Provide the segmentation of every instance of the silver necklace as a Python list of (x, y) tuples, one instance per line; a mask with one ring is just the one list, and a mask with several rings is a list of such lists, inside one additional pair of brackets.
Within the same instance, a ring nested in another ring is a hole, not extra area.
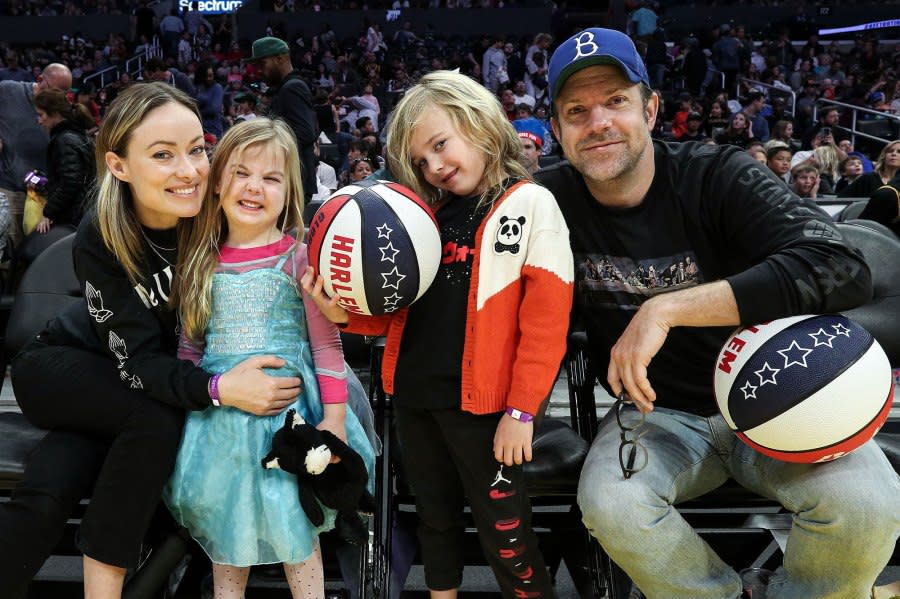
[(166, 248), (155, 243), (150, 239), (142, 228), (140, 228), (141, 233), (144, 238), (147, 242), (150, 248), (160, 259), (171, 267), (173, 264), (162, 255), (160, 251), (176, 251), (177, 248)]

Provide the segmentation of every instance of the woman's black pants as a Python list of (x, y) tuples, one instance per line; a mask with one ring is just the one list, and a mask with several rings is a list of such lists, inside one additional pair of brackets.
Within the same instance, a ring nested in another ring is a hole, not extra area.
[(0, 505), (0, 580), (5, 590), (25, 589), (62, 535), (67, 519), (82, 498), (91, 497), (77, 536), (77, 546), (88, 557), (118, 567), (135, 567), (139, 558), (141, 543), (175, 463), (185, 415), (183, 410), (152, 399), (145, 391), (129, 389), (120, 379), (113, 359), (84, 349), (49, 344), (39, 335), (14, 358), (12, 365), (12, 384), (22, 412), (35, 426), (51, 430), (29, 458), (23, 479), (8, 502)]

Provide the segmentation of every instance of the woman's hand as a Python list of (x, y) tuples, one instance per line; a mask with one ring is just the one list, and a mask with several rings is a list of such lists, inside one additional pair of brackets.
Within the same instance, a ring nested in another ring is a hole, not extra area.
[(264, 368), (279, 368), (285, 365), (285, 360), (272, 356), (255, 356), (239, 363), (220, 377), (218, 387), (221, 405), (239, 409), (245, 412), (260, 416), (277, 415), (295, 401), (301, 390), (301, 379), (297, 377), (283, 377), (273, 376), (264, 372)]
[(48, 232), (51, 228), (52, 222), (49, 218), (43, 217), (36, 226), (35, 229), (38, 233), (44, 234)]
[(519, 464), (532, 461), (533, 421), (527, 422), (522, 422), (513, 418), (508, 414), (504, 413), (497, 427), (493, 443), (494, 456), (497, 461), (509, 466)]
[(339, 305), (340, 296), (336, 295), (329, 299), (323, 291), (324, 279), (321, 275), (316, 276), (312, 267), (307, 267), (306, 271), (301, 278), (300, 282), (303, 289), (313, 300), (321, 311), (332, 323), (339, 324), (346, 324), (349, 320), (349, 316), (346, 310)]

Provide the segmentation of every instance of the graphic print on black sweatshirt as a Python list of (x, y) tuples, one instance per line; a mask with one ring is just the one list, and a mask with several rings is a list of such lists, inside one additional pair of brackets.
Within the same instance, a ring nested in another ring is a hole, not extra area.
[(619, 257), (602, 254), (575, 254), (576, 277), (575, 281), (577, 298), (582, 305), (633, 311), (638, 310), (643, 302), (657, 294), (699, 285), (705, 281), (699, 269), (696, 256), (691, 250), (671, 256), (635, 260), (630, 257)]

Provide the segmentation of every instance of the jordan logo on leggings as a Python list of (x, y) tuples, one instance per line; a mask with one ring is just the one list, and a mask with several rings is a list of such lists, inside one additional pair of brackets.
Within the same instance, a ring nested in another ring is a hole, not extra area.
[[(498, 549), (498, 556), (503, 560), (507, 560), (511, 562), (510, 570), (524, 588), (518, 586), (514, 589), (515, 597), (523, 599), (534, 599), (541, 596), (540, 591), (527, 590), (527, 585), (532, 585), (533, 568), (522, 558), (527, 550), (526, 544), (519, 539), (522, 520), (518, 517), (495, 519), (494, 528), (500, 533), (506, 533), (506, 546)], [(503, 465), (501, 463), (488, 492), (490, 499), (496, 502), (505, 501), (516, 495), (516, 490), (512, 486), (512, 481), (503, 475)]]

